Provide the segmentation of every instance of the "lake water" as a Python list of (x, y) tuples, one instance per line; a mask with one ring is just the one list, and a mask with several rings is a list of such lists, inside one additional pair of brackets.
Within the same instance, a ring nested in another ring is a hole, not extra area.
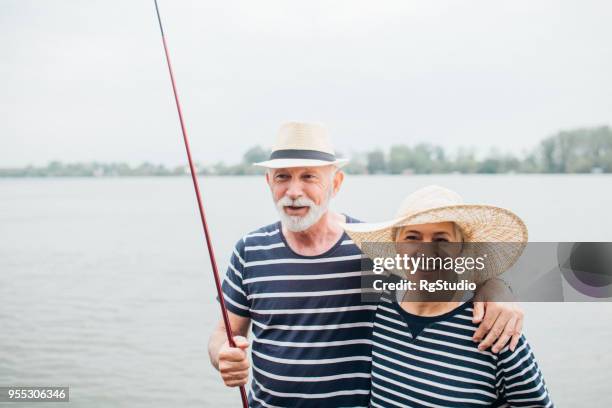
[[(72, 407), (239, 407), (238, 390), (224, 388), (217, 373), (209, 365), (206, 347), (208, 336), (218, 317), (213, 284), (190, 178), (60, 179), (0, 179), (0, 385), (70, 385)], [(467, 201), (491, 203), (510, 208), (523, 217), (529, 228), (531, 241), (612, 241), (612, 177), (603, 175), (573, 176), (349, 176), (333, 207), (363, 220), (375, 221), (391, 217), (403, 196), (417, 188), (434, 183), (458, 190)], [(607, 347), (612, 339), (612, 303), (524, 304), (526, 312), (525, 335), (530, 339), (554, 399), (559, 407), (611, 407), (612, 401), (607, 375), (612, 367), (612, 357)], [(276, 220), (275, 211), (263, 177), (223, 178), (200, 178), (218, 260), (225, 265), (233, 244), (245, 233)]]

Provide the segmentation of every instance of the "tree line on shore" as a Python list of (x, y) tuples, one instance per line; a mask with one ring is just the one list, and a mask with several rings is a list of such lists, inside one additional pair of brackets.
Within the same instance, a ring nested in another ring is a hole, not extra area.
[[(543, 140), (532, 150), (520, 155), (492, 152), (480, 158), (474, 149), (461, 148), (452, 153), (448, 152), (441, 146), (425, 143), (413, 145), (393, 145), (388, 150), (376, 149), (352, 155), (350, 163), (342, 169), (351, 174), (438, 174), (451, 173), (474, 174), (521, 173), (612, 173), (612, 129), (606, 126), (561, 131)], [(0, 177), (95, 177), (144, 176), (181, 176), (189, 173), (188, 166), (167, 167), (162, 165), (145, 162), (137, 166), (131, 166), (125, 163), (64, 163), (57, 161), (53, 161), (43, 167), (29, 166), (18, 168), (0, 168)], [(251, 164), (269, 158), (270, 150), (259, 146), (253, 146), (245, 152), (240, 163), (228, 165), (222, 162), (207, 166), (200, 164), (196, 165), (199, 174), (220, 175), (247, 175), (262, 174), (263, 170)]]

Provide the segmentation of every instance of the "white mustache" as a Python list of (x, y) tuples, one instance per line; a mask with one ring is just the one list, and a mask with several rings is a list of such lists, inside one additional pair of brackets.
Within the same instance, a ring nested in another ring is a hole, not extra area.
[[(319, 220), (322, 215), (327, 209), (327, 202), (322, 205), (317, 205), (310, 199), (306, 197), (301, 197), (294, 199), (284, 196), (276, 202), (276, 206), (283, 225), (289, 230), (295, 232), (303, 231), (307, 229), (312, 225)], [(300, 207), (308, 207), (308, 210), (305, 215), (301, 216), (289, 215), (285, 212), (285, 207), (289, 206)]]
[(277, 201), (277, 208), (281, 209), (286, 206), (303, 207), (307, 207), (311, 208), (317, 206), (313, 201), (306, 197), (300, 197), (294, 200), (293, 200), (286, 196), (283, 197)]

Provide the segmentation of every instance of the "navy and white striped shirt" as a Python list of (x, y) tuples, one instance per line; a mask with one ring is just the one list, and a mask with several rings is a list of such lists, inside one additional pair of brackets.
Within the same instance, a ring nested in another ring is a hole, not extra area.
[[(250, 407), (367, 407), (370, 399), (371, 373), (372, 331), (376, 304), (361, 302), (361, 253), (346, 234), (326, 253), (316, 256), (302, 256), (292, 251), (282, 234), (280, 221), (247, 235), (236, 244), (223, 285), (224, 296), (229, 310), (238, 315), (250, 318), (253, 324), (252, 361), (252, 376), (249, 400)], [(348, 216), (346, 222), (358, 222)]]
[[(372, 360), (372, 393), (371, 406), (376, 408), (389, 407), (553, 407), (546, 386), (530, 347), (523, 336), (513, 353), (506, 347), (497, 355), (487, 351), (479, 351), (471, 338), (477, 326), (472, 323), (472, 303), (467, 302), (447, 314), (435, 317), (422, 317), (406, 313), (397, 302), (391, 302), (388, 294), (381, 298), (374, 322)], [(425, 326), (415, 339), (411, 329), (411, 321), (416, 326)]]

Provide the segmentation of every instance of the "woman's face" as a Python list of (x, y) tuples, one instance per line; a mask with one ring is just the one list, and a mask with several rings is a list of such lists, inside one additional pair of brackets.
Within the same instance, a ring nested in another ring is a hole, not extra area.
[[(442, 260), (449, 258), (456, 258), (462, 253), (463, 241), (461, 232), (454, 222), (441, 222), (406, 226), (397, 229), (395, 240), (396, 253), (400, 255), (406, 255), (414, 258), (422, 256), (435, 261), (427, 261), (424, 266), (420, 266), (413, 270), (405, 278), (415, 282), (427, 281), (431, 282), (442, 280), (455, 283), (458, 279), (458, 275), (451, 269), (444, 269)], [(431, 300), (428, 301), (451, 301), (458, 293), (454, 291), (438, 291), (431, 293), (420, 291), (414, 295)]]
[(454, 257), (458, 256), (461, 252), (462, 246), (462, 239), (454, 222), (441, 222), (439, 223), (434, 223), (404, 226), (397, 230), (395, 240), (396, 253), (413, 257), (423, 256), (439, 258)]

